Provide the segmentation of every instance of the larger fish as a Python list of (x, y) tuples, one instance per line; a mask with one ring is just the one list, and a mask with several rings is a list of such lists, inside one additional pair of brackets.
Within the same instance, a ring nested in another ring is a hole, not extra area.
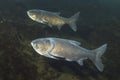
[(78, 45), (82, 44), (78, 42), (77, 41), (65, 39), (57, 38), (38, 38), (40, 39), (36, 39), (31, 42), (31, 44), (35, 51), (41, 55), (51, 58), (56, 59), (63, 58), (68, 61), (76, 61), (78, 64), (83, 65), (83, 60), (88, 59), (89, 59), (94, 63), (98, 70), (102, 72), (104, 67), (101, 60), (101, 56), (103, 55), (106, 50), (107, 46), (107, 44), (105, 44), (98, 48), (94, 50), (89, 50), (84, 48)]
[(77, 27), (75, 23), (79, 16), (80, 12), (76, 13), (76, 14), (69, 18), (65, 18), (60, 16), (60, 12), (51, 12), (43, 10), (37, 10), (35, 9), (27, 11), (28, 16), (33, 20), (39, 22), (39, 23), (48, 24), (51, 28), (53, 26), (57, 26), (60, 31), (61, 27), (65, 24), (69, 24), (70, 27), (75, 31), (77, 31)]

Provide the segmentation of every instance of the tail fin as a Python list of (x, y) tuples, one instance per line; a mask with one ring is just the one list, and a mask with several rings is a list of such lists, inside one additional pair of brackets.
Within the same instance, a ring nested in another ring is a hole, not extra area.
[(69, 26), (74, 30), (72, 31), (77, 31), (77, 27), (75, 22), (76, 22), (79, 16), (80, 12), (77, 12), (76, 14), (71, 17), (67, 20), (67, 24), (69, 24)]
[(107, 45), (108, 44), (105, 44), (100, 47), (94, 50), (93, 49), (93, 53), (96, 53), (94, 55), (89, 57), (95, 65), (96, 66), (98, 70), (102, 72), (104, 67), (104, 65), (102, 63), (101, 57), (104, 53), (106, 51)]

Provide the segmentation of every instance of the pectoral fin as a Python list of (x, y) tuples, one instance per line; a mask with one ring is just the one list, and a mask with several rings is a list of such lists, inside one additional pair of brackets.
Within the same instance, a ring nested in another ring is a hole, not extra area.
[(48, 54), (57, 59), (66, 59), (62, 56), (58, 55), (54, 53), (50, 53)]
[(54, 56), (49, 53), (48, 54), (47, 56), (50, 58), (54, 59), (58, 59), (58, 58)]
[(47, 25), (52, 28), (52, 25), (50, 24)]

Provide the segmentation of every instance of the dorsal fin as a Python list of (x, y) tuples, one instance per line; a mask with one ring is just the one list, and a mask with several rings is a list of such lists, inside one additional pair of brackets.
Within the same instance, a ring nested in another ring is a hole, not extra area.
[(71, 40), (69, 40), (69, 42), (75, 45), (79, 45), (77, 46), (81, 45), (81, 43), (77, 41)]
[(60, 12), (54, 12), (55, 15), (60, 15), (62, 13)]

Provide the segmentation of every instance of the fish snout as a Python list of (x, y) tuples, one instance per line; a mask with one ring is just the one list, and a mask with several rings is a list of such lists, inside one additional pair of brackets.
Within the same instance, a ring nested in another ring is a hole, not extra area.
[(27, 14), (30, 18), (31, 17), (33, 16), (33, 13), (29, 10), (28, 9)]
[(37, 13), (37, 11), (35, 10), (28, 10), (27, 13), (29, 15), (33, 15)]
[(31, 12), (27, 11), (27, 15), (31, 14), (29, 13)]
[(31, 42), (32, 47), (33, 46), (33, 42)]
[(33, 20), (36, 20), (37, 18), (36, 14), (32, 13), (34, 12), (28, 11), (27, 10), (27, 14), (29, 17), (30, 18)]

